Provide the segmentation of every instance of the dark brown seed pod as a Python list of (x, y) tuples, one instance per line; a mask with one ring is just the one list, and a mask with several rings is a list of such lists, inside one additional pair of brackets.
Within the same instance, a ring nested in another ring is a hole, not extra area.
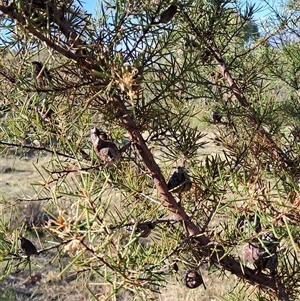
[(165, 24), (169, 22), (175, 15), (177, 12), (177, 6), (173, 4), (169, 6), (169, 8), (162, 13), (158, 22), (157, 21), (158, 25), (160, 23)]
[(263, 262), (262, 263), (264, 252), (264, 250), (263, 250), (258, 242), (249, 242), (245, 244), (244, 244), (242, 249), (242, 253), (244, 258), (247, 262), (253, 263), (256, 267), (258, 267), (262, 266)]
[(221, 123), (222, 119), (222, 116), (219, 111), (215, 110), (213, 110), (211, 114), (213, 123)]
[[(144, 222), (146, 223), (141, 223), (136, 225), (135, 230), (136, 233), (139, 234), (140, 237), (148, 237), (151, 233), (151, 232), (155, 227), (155, 223), (151, 222)], [(128, 231), (132, 231), (134, 229), (134, 225), (129, 225), (131, 226), (127, 226), (126, 228)], [(133, 222), (134, 224), (134, 221)]]
[(266, 232), (262, 234), (262, 248), (263, 246), (265, 252), (264, 255), (264, 261), (263, 268), (269, 269), (271, 275), (275, 275), (278, 264), (277, 248), (279, 243), (278, 239), (275, 236), (272, 232)]
[(261, 237), (262, 238), (245, 244), (242, 249), (242, 253), (245, 260), (251, 263), (255, 266), (256, 270), (255, 274), (259, 274), (265, 269), (269, 269), (271, 275), (275, 275), (278, 264), (278, 259), (276, 251), (277, 246), (278, 242), (273, 233), (269, 232), (265, 232)]
[(200, 273), (199, 273), (195, 270), (187, 270), (184, 277), (184, 283), (187, 288), (193, 289), (198, 287), (202, 284), (203, 284), (205, 289), (206, 289), (206, 287), (203, 281), (203, 279)]
[(108, 137), (106, 133), (102, 132), (100, 132), (95, 126), (91, 131), (91, 140), (93, 144), (94, 148), (94, 149), (98, 157), (103, 160), (110, 163), (115, 161), (119, 158), (120, 154), (120, 152), (117, 147), (116, 144), (109, 140), (107, 140)]
[(179, 271), (179, 268), (177, 263), (175, 261), (172, 266), (173, 271), (176, 273)]
[(103, 140), (109, 141), (109, 139), (107, 133), (103, 132), (99, 132), (99, 137)]
[(34, 244), (29, 240), (21, 236), (20, 236), (18, 240), (18, 245), (21, 251), (25, 253), (26, 256), (37, 255), (38, 253), (38, 252)]
[(171, 192), (178, 193), (186, 192), (190, 190), (192, 186), (192, 183), (184, 167), (179, 166), (173, 173), (170, 177), (167, 184), (168, 188)]
[(259, 233), (261, 230), (261, 225), (259, 216), (255, 214), (250, 214), (252, 215), (242, 215), (238, 218), (237, 225), (236, 225), (239, 230), (243, 232), (248, 232), (251, 230), (255, 230), (256, 233)]
[(266, 257), (265, 260), (266, 260), (265, 265), (264, 267), (270, 271), (270, 275), (275, 275), (276, 273), (276, 272), (278, 265), (278, 257), (276, 253), (270, 256), (271, 257)]

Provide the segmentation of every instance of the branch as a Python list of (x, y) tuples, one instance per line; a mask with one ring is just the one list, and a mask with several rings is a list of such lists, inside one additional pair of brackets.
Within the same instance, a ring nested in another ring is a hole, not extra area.
[[(149, 173), (153, 179), (156, 187), (161, 196), (165, 206), (172, 214), (175, 220), (180, 221), (187, 231), (190, 237), (192, 237), (200, 246), (202, 251), (214, 262), (221, 265), (224, 269), (229, 271), (242, 279), (246, 280), (253, 285), (257, 285), (262, 289), (271, 291), (274, 295), (277, 291), (277, 284), (274, 278), (264, 274), (255, 275), (255, 271), (245, 266), (242, 266), (240, 262), (236, 260), (231, 256), (226, 254), (225, 250), (221, 245), (217, 245), (213, 242), (204, 234), (200, 230), (190, 219), (183, 208), (176, 202), (173, 196), (168, 189), (164, 178), (153, 156), (134, 121), (129, 112), (126, 108), (120, 96), (115, 96), (113, 100), (114, 105), (119, 111), (121, 124), (129, 133), (136, 148), (147, 168)], [(282, 289), (282, 295), (286, 292)], [(283, 300), (288, 300), (287, 298), (283, 298)]]
[(256, 113), (250, 105), (242, 91), (238, 86), (238, 85), (231, 75), (227, 66), (224, 59), (212, 40), (201, 32), (194, 24), (190, 18), (187, 12), (183, 11), (184, 16), (193, 30), (198, 39), (205, 42), (206, 46), (214, 57), (218, 64), (220, 70), (223, 76), (227, 81), (229, 88), (238, 100), (242, 107), (247, 108), (249, 113), (247, 116), (253, 126), (256, 130), (258, 135), (262, 140), (268, 144), (270, 148), (273, 152), (273, 158), (276, 162), (278, 157), (282, 161), (285, 165), (292, 168), (294, 163), (274, 141), (270, 133), (265, 130), (261, 125), (258, 118)]
[[(47, 201), (52, 200), (52, 197), (46, 197), (42, 198), (34, 198), (36, 199), (30, 198), (18, 198), (14, 201), (19, 202), (29, 202), (33, 201), (31, 202), (43, 201)], [(64, 197), (62, 196), (56, 196), (57, 199)]]
[(64, 157), (72, 159), (76, 159), (72, 156), (68, 155), (67, 154), (55, 151), (52, 150), (44, 147), (37, 147), (28, 145), (24, 145), (15, 143), (11, 143), (2, 141), (0, 141), (0, 145), (5, 145), (11, 147), (15, 147), (29, 149), (31, 150), (44, 151), (49, 153), (58, 155)]
[(49, 251), (49, 250), (58, 248), (73, 241), (74, 240), (73, 238), (68, 240), (67, 240), (52, 246), (49, 246), (49, 247), (38, 250), (38, 255), (45, 252)]
[[(30, 33), (37, 38), (45, 43), (49, 48), (53, 49), (67, 58), (71, 59), (75, 61), (80, 65), (90, 70), (102, 71), (98, 64), (97, 66), (94, 64), (86, 58), (85, 58), (72, 52), (70, 46), (70, 49), (66, 49), (57, 44), (54, 39), (52, 40), (36, 29), (26, 21), (26, 18), (22, 14), (17, 12), (14, 6), (14, 3), (12, 3), (8, 6), (0, 5), (0, 9), (5, 15), (14, 20), (26, 31)], [(76, 34), (75, 30), (71, 28), (65, 18), (62, 18), (62, 20), (56, 20), (60, 28), (67, 39), (72, 38), (73, 41), (74, 34)], [(106, 85), (109, 83), (106, 81), (100, 84)], [(75, 38), (76, 41), (77, 34)]]
[[(204, 34), (194, 25), (187, 12), (183, 11), (184, 16), (188, 22), (195, 34), (201, 42), (205, 42), (206, 46), (214, 57), (224, 78), (226, 79), (230, 89), (243, 108), (247, 108), (249, 113), (247, 116), (255, 129), (262, 140), (268, 144), (270, 149), (273, 151), (273, 156), (274, 160), (280, 159), (282, 163), (291, 168), (293, 167), (294, 163), (274, 141), (271, 135), (261, 125), (255, 111), (253, 110), (242, 91), (238, 86), (236, 82), (231, 75), (224, 59), (212, 40)], [(212, 259), (221, 264), (223, 268), (230, 271), (237, 276), (246, 280), (252, 284), (256, 284), (264, 290), (270, 290), (274, 293), (278, 293), (280, 300), (284, 300), (286, 301), (289, 299), (285, 289), (284, 285), (280, 283), (279, 279), (271, 278), (263, 274), (257, 275), (253, 275), (253, 271), (247, 267), (243, 267), (240, 263), (231, 257), (225, 254), (224, 249), (220, 246), (218, 246), (216, 252), (216, 257)]]
[(86, 167), (72, 169), (58, 170), (49, 171), (51, 175), (56, 174), (60, 174), (58, 175), (64, 174), (80, 172), (84, 171), (88, 171), (90, 170), (99, 168), (105, 166), (105, 164), (96, 164), (98, 165), (94, 165)]

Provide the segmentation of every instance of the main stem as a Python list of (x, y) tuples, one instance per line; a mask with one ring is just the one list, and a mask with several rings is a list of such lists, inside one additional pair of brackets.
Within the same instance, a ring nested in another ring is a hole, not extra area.
[[(209, 256), (212, 261), (221, 265), (224, 269), (229, 271), (238, 277), (246, 280), (254, 285), (258, 285), (261, 289), (271, 291), (274, 295), (277, 290), (277, 283), (275, 279), (264, 274), (256, 275), (249, 267), (242, 266), (240, 262), (236, 260), (231, 256), (227, 254), (222, 246), (210, 241), (210, 240), (205, 234), (201, 233), (199, 229), (189, 218), (185, 211), (175, 200), (172, 194), (168, 190), (168, 188), (160, 169), (146, 143), (136, 125), (132, 116), (125, 106), (120, 96), (115, 96), (113, 100), (114, 106), (118, 109), (122, 126), (128, 131), (137, 150), (147, 168), (162, 199), (165, 206), (177, 220), (181, 222), (187, 230), (188, 234), (199, 244), (199, 246), (205, 255)], [(283, 288), (282, 288), (281, 299), (286, 301), (288, 299)]]

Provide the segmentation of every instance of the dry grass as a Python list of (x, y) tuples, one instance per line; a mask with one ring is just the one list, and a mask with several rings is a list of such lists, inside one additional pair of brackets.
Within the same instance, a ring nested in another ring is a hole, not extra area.
[(4, 199), (9, 200), (13, 200), (26, 195), (32, 195), (31, 183), (35, 182), (40, 180), (39, 176), (33, 164), (40, 165), (50, 159), (46, 157), (37, 158), (39, 157), (26, 157), (20, 158), (12, 156), (6, 157), (0, 157), (0, 179), (1, 195)]

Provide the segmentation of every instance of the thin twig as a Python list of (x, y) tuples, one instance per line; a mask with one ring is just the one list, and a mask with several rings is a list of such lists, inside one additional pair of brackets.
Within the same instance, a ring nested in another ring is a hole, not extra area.
[(70, 155), (67, 155), (67, 154), (55, 151), (52, 150), (44, 147), (38, 147), (29, 145), (25, 145), (16, 143), (12, 143), (3, 141), (0, 141), (0, 145), (5, 145), (11, 147), (23, 148), (32, 150), (43, 151), (53, 154), (55, 154), (64, 157), (72, 159), (76, 159), (76, 158)]

